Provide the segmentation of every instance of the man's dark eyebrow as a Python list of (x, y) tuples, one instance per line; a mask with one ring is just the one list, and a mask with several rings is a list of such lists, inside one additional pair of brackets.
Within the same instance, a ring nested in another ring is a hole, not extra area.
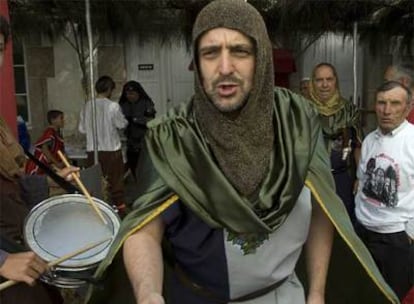
[(221, 48), (221, 46), (217, 45), (206, 45), (208, 46), (204, 46), (199, 49), (200, 54), (201, 52), (212, 51), (217, 50)]
[[(248, 49), (253, 50), (255, 49), (253, 45), (246, 43), (237, 43), (233, 44), (229, 44), (228, 48), (233, 49)], [(213, 50), (218, 49), (222, 47), (221, 45), (217, 45), (213, 44), (211, 45), (205, 45), (207, 46), (200, 47), (199, 51), (209, 50)]]
[(253, 48), (253, 45), (249, 43), (245, 42), (242, 42), (238, 43), (230, 44), (230, 47), (242, 47)]
[(234, 50), (249, 50), (253, 52), (255, 48), (254, 47), (253, 45), (246, 43), (238, 43), (236, 44), (231, 45), (230, 44), (229, 49)]

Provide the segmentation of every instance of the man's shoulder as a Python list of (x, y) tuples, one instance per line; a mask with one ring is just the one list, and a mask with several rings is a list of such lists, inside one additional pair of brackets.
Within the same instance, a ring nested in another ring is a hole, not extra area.
[[(105, 105), (105, 106), (113, 103), (115, 103), (106, 98), (103, 98), (99, 97), (94, 99), (97, 106), (101, 105)], [(92, 100), (87, 100), (84, 105), (85, 108), (89, 108), (92, 107), (93, 100), (91, 99)]]
[(105, 98), (100, 98), (95, 100), (97, 104), (99, 108), (100, 107), (105, 111), (111, 111), (109, 112), (115, 111), (115, 112), (121, 109), (121, 108), (118, 102), (110, 100), (111, 99)]
[(102, 99), (97, 99), (97, 102), (103, 103), (109, 106), (114, 106), (118, 107), (119, 105), (119, 103), (115, 101), (111, 100), (107, 98), (100, 98)]
[(174, 123), (180, 120), (183, 121), (187, 121), (192, 118), (191, 117), (192, 102), (191, 100), (180, 104), (175, 107), (171, 108), (168, 112), (155, 118), (151, 120), (147, 123), (147, 127), (150, 129), (158, 128), (164, 126), (168, 124)]
[(285, 111), (289, 112), (293, 114), (297, 114), (301, 113), (306, 115), (310, 117), (313, 116), (317, 116), (318, 114), (317, 110), (313, 103), (304, 97), (288, 89), (279, 87), (274, 87), (274, 99), (275, 107), (279, 109), (279, 111)]
[[(96, 98), (95, 99), (96, 103), (101, 104), (115, 104), (119, 105), (119, 103), (117, 102), (115, 102), (107, 98), (103, 97), (98, 97)], [(85, 103), (88, 104), (92, 104), (92, 100), (89, 100)]]
[[(406, 122), (405, 121), (401, 127), (401, 125), (397, 128), (402, 128), (396, 132), (396, 136), (393, 137), (399, 140), (403, 138), (410, 138), (414, 137), (414, 125), (410, 123)], [(365, 137), (363, 142), (369, 142), (373, 140), (378, 136), (380, 136), (380, 132), (378, 128), (377, 128), (373, 130)], [(414, 141), (410, 140), (404, 142), (407, 144), (412, 145), (414, 146)]]
[(278, 97), (286, 101), (292, 99), (296, 100), (299, 99), (304, 99), (302, 96), (288, 89), (283, 87), (280, 87), (274, 86), (275, 100), (277, 96)]
[(408, 121), (408, 120), (407, 118), (408, 123), (407, 124), (405, 128), (406, 128), (407, 132), (414, 133), (414, 124), (413, 124), (414, 122), (412, 122)]
[(57, 133), (57, 130), (51, 126), (48, 126), (44, 129), (43, 134), (44, 135), (53, 135)]
[(414, 140), (412, 140), (414, 137), (414, 124), (411, 123), (407, 121), (405, 121), (405, 124), (403, 129), (401, 130), (403, 135), (404, 141), (408, 146), (409, 144), (409, 149), (412, 151), (414, 151)]
[(366, 144), (366, 143), (371, 141), (375, 138), (377, 133), (378, 133), (378, 129), (377, 128), (373, 130), (368, 133), (364, 138), (362, 144)]

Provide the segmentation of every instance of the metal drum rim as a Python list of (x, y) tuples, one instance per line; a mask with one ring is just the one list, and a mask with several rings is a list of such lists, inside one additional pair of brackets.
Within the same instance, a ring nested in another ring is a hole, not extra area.
[[(25, 220), (24, 227), (24, 235), (25, 241), (31, 250), (47, 261), (51, 261), (58, 258), (46, 252), (45, 252), (37, 242), (34, 235), (31, 232), (37, 219), (36, 215), (41, 216), (43, 209), (46, 211), (46, 206), (50, 206), (62, 204), (68, 201), (69, 199), (73, 201), (75, 198), (77, 203), (88, 204), (86, 197), (80, 194), (65, 194), (62, 195), (51, 197), (44, 200), (31, 209)], [(113, 231), (112, 239), (102, 251), (97, 256), (101, 255), (105, 257), (108, 252), (109, 248), (120, 226), (120, 218), (112, 208), (108, 204), (101, 200), (93, 197), (93, 199), (97, 204), (98, 208), (105, 213), (107, 219), (109, 219), (112, 225), (112, 233)], [(76, 271), (76, 269), (85, 269), (96, 266), (103, 258), (96, 259), (90, 258), (85, 261), (80, 262), (75, 265), (60, 265), (59, 268), (69, 269), (72, 271)]]

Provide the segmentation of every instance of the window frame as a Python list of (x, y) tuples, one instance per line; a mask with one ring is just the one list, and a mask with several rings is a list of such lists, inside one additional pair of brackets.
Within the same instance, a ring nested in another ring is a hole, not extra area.
[[(32, 118), (31, 111), (31, 106), (29, 92), (29, 80), (27, 68), (27, 52), (26, 48), (25, 39), (23, 38), (15, 38), (20, 40), (20, 44), (22, 49), (22, 55), (23, 63), (15, 64), (14, 60), (13, 63), (13, 67), (14, 79), (15, 83), (14, 86), (15, 90), (16, 110), (17, 115), (19, 115), (17, 107), (17, 97), (20, 96), (24, 96), (26, 99), (27, 115), (27, 119), (26, 123), (28, 128), (31, 129)], [(25, 81), (25, 93), (17, 93), (16, 88), (16, 75), (15, 77), (16, 68), (23, 68), (23, 72)], [(13, 44), (13, 52), (14, 52), (16, 45), (17, 44)]]

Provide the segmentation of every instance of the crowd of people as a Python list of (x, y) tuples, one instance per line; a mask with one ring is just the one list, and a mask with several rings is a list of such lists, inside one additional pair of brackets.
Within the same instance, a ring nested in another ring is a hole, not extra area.
[[(192, 44), (194, 56), (194, 94), (190, 100), (159, 118), (155, 118), (155, 104), (138, 81), (129, 81), (124, 84), (119, 102), (110, 100), (116, 84), (110, 76), (102, 76), (95, 82), (96, 100), (86, 102), (80, 114), (79, 131), (86, 135), (87, 166), (99, 163), (107, 180), (111, 203), (115, 204), (123, 219), (120, 229), (107, 255), (100, 264), (92, 280), (99, 285), (90, 287), (85, 301), (89, 303), (138, 303), (142, 304), (189, 303), (205, 304), (239, 302), (253, 304), (326, 304), (326, 288), (330, 280), (342, 280), (328, 276), (330, 263), (335, 259), (334, 243), (335, 235), (345, 244), (351, 255), (379, 295), (375, 303), (414, 303), (414, 150), (414, 67), (411, 63), (396, 64), (386, 68), (383, 82), (375, 92), (376, 129), (363, 138), (359, 108), (341, 95), (339, 74), (331, 63), (322, 62), (315, 66), (310, 77), (301, 79), (301, 95), (273, 85), (272, 47), (263, 18), (253, 6), (241, 0), (214, 0), (204, 7), (197, 17), (192, 30)], [(42, 283), (31, 287), (47, 268), (47, 264), (24, 246), (22, 227), (30, 206), (48, 196), (51, 187), (57, 187), (35, 160), (27, 162), (23, 150), (4, 122), (0, 119), (0, 170), (1, 194), (0, 231), (0, 276), (25, 283), (0, 292), (1, 303), (63, 303), (57, 289)], [(34, 145), (34, 158), (69, 181), (80, 168), (64, 166), (56, 153), (65, 149), (61, 130), (64, 126), (64, 112), (52, 109), (47, 115), (49, 126)], [(127, 213), (123, 176), (128, 170), (132, 173), (139, 195)], [(0, 67), (9, 32), (6, 19), (0, 18)], [(303, 247), (307, 282), (303, 284), (297, 274)], [(123, 159), (120, 132), (124, 132), (126, 139), (126, 166)], [(95, 127), (91, 122), (93, 111), (97, 118)], [(365, 298), (361, 294), (361, 303), (371, 303)], [(147, 173), (141, 177), (138, 167)], [(352, 281), (346, 283), (351, 290)]]
[[(375, 109), (378, 125), (377, 129), (367, 135), (361, 145), (360, 120), (358, 110), (352, 103), (342, 100), (343, 105), (333, 102), (334, 95), (332, 87), (338, 88), (337, 83), (338, 78), (334, 66), (323, 62), (314, 68), (311, 78), (300, 81), (301, 94), (317, 106), (321, 119), (324, 138), (336, 140), (331, 147), (331, 168), (336, 184), (337, 192), (346, 207), (357, 233), (369, 250), (382, 274), (399, 298), (403, 299), (408, 294), (407, 301), (413, 301), (414, 267), (413, 201), (414, 191), (412, 178), (413, 148), (411, 141), (413, 134), (413, 119), (414, 67), (413, 63), (402, 63), (388, 66), (384, 73), (384, 83), (378, 87), (375, 96)], [(354, 154), (354, 161), (352, 165), (347, 162), (344, 153), (348, 156)], [(325, 80), (317, 70), (325, 67), (326, 76)], [(310, 82), (309, 88), (303, 82)], [(323, 101), (323, 94), (327, 97)], [(350, 128), (347, 135), (346, 128)]]
[[(311, 78), (302, 79), (300, 84), (301, 94), (316, 105), (321, 119), (323, 137), (334, 141), (328, 148), (331, 152), (331, 170), (335, 180), (337, 193), (344, 203), (358, 235), (368, 248), (385, 279), (401, 300), (407, 295), (407, 301), (413, 301), (414, 267), (413, 200), (414, 190), (412, 178), (413, 148), (411, 142), (414, 120), (413, 121), (414, 65), (408, 62), (388, 66), (384, 73), (384, 82), (375, 92), (375, 109), (378, 126), (376, 130), (368, 134), (362, 142), (359, 111), (350, 101), (335, 102), (339, 95), (335, 96), (332, 86), (338, 90), (338, 77), (333, 66), (326, 63), (320, 63), (314, 68)], [(352, 165), (346, 158), (353, 154)]]

